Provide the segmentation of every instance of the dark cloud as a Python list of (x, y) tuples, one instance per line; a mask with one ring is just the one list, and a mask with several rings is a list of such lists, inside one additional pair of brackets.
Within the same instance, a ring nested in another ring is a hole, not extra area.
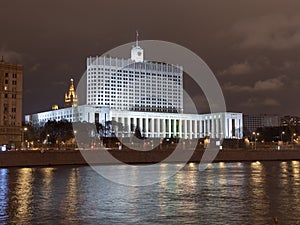
[[(199, 0), (183, 1), (179, 0), (149, 1), (88, 0), (84, 1), (76, 0), (64, 0), (58, 1), (42, 0), (28, 0), (24, 1), (2, 1), (0, 11), (1, 28), (0, 45), (0, 55), (4, 55), (5, 60), (22, 63), (24, 67), (24, 113), (27, 114), (50, 109), (52, 104), (63, 105), (63, 96), (69, 85), (69, 80), (72, 76), (77, 84), (85, 70), (86, 56), (100, 55), (112, 48), (134, 40), (136, 30), (139, 30), (141, 39), (170, 41), (181, 45), (190, 49), (200, 56), (211, 68), (215, 72), (220, 83), (223, 88), (228, 110), (249, 113), (268, 113), (273, 106), (279, 114), (300, 114), (300, 107), (290, 100), (299, 95), (300, 47), (300, 18), (299, 14), (300, 2), (292, 0), (254, 0), (250, 1), (230, 0), (223, 1), (215, 0), (207, 1)], [(200, 111), (206, 111), (207, 106), (201, 90), (189, 93)], [(186, 79), (185, 87), (191, 87), (190, 80)], [(248, 107), (246, 103), (251, 103), (253, 107)]]
[(253, 69), (251, 65), (246, 61), (245, 62), (239, 63), (235, 63), (228, 68), (224, 70), (219, 73), (221, 75), (239, 75), (248, 74), (253, 71)]
[(276, 14), (272, 15), (267, 15), (259, 17), (241, 21), (235, 24), (232, 29), (233, 33), (240, 38), (239, 42), (236, 45), (241, 48), (259, 48), (281, 50), (288, 50), (300, 47), (300, 16), (298, 15), (293, 16), (287, 15), (281, 15)]
[(5, 48), (7, 47), (2, 46), (2, 48), (0, 50), (0, 55), (2, 59), (2, 57), (7, 61), (17, 63), (22, 62), (25, 56), (24, 54), (20, 53), (10, 49)]
[(282, 105), (278, 102), (278, 100), (271, 98), (266, 98), (260, 99), (262, 98), (258, 98), (252, 97), (254, 98), (250, 98), (246, 101), (241, 103), (241, 107), (251, 108), (260, 107), (271, 107), (273, 111), (274, 106), (276, 108), (277, 108)]
[(264, 91), (277, 91), (283, 88), (284, 86), (284, 81), (286, 78), (286, 76), (280, 76), (278, 77), (272, 78), (265, 80), (259, 80), (254, 83), (253, 86), (247, 85), (242, 85), (232, 84), (231, 82), (224, 84), (223, 89), (227, 91), (238, 92), (252, 92), (252, 93)]

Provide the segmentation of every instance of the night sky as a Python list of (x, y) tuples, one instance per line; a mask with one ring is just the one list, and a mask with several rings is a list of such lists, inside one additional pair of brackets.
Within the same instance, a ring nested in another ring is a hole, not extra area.
[[(4, 55), (4, 60), (24, 64), (23, 114), (27, 114), (50, 110), (52, 104), (63, 105), (64, 94), (68, 87), (70, 78), (74, 78), (76, 83), (81, 77), (85, 70), (86, 57), (102, 54), (110, 49), (126, 43), (134, 41), (136, 29), (140, 34), (140, 39), (149, 40), (162, 40), (177, 43), (193, 51), (201, 57), (213, 71), (219, 81), (224, 93), (228, 111), (238, 111), (246, 114), (275, 113), (281, 115), (300, 115), (299, 99), (300, 81), (299, 77), (300, 69), (300, 2), (296, 0), (222, 0), (190, 0), (186, 1), (168, 0), (135, 1), (115, 0), (102, 1), (98, 0), (62, 0), (58, 1), (40, 0), (2, 0), (0, 6), (0, 55)], [(198, 94), (193, 92), (193, 97), (198, 107), (204, 101), (200, 90)], [(185, 82), (192, 82), (186, 78)]]

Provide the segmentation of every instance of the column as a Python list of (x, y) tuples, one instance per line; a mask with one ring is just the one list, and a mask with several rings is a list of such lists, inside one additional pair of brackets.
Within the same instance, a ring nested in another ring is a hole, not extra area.
[(172, 133), (171, 124), (171, 119), (168, 119), (168, 137), (172, 137)]
[(149, 127), (149, 119), (147, 118), (145, 118), (145, 136), (148, 137), (149, 135), (148, 131)]
[(199, 120), (200, 124), (200, 136), (201, 138), (205, 135), (203, 135), (204, 131), (204, 128), (202, 119)]
[(224, 119), (224, 123), (225, 125), (223, 129), (224, 131), (224, 138), (228, 138), (229, 134), (229, 127), (228, 120), (225, 116)]
[(155, 137), (154, 130), (154, 118), (151, 118), (151, 122), (150, 131), (150, 135), (151, 137)]
[(129, 117), (126, 118), (127, 130), (128, 136), (130, 136), (131, 130), (131, 118)]
[(156, 118), (156, 128), (155, 133), (156, 131), (156, 137), (160, 137), (160, 119)]
[(242, 127), (243, 127), (242, 123), (242, 119), (239, 119), (239, 132), (240, 130), (239, 134), (239, 138), (242, 138), (243, 136), (243, 132)]
[(220, 126), (220, 118), (217, 118), (216, 121), (216, 138), (220, 138), (220, 131), (219, 128), (220, 130), (219, 124)]
[(211, 137), (214, 138), (215, 138), (215, 120), (213, 117), (211, 120), (211, 127), (212, 125), (211, 130), (211, 134), (212, 132)]
[(138, 122), (139, 122), (138, 126), (143, 137), (143, 119), (141, 118), (139, 118)]
[(189, 138), (192, 139), (193, 135), (193, 129), (192, 122), (194, 121), (190, 120), (189, 121)]
[(121, 128), (120, 126), (121, 130), (118, 132), (121, 132), (121, 135), (119, 136), (124, 137), (125, 133), (124, 135), (125, 131), (125, 118), (123, 117), (121, 117)]
[(184, 135), (183, 133), (184, 139), (187, 139), (187, 120), (182, 121), (184, 122)]
[(180, 118), (178, 121), (178, 137), (181, 138), (182, 138), (182, 121)]
[(228, 138), (232, 138), (232, 120), (231, 119), (227, 119), (228, 121), (228, 127), (229, 133), (228, 134)]
[(207, 130), (208, 136), (211, 136), (211, 130), (210, 123), (210, 119), (207, 119)]
[(165, 138), (166, 136), (166, 126), (165, 122), (166, 124), (165, 119), (163, 119), (161, 120), (162, 126), (162, 137)]
[(138, 118), (134, 118), (134, 132), (135, 130), (138, 126)]
[(176, 129), (177, 120), (176, 119), (174, 120), (173, 118), (173, 137), (176, 138), (177, 136), (177, 127)]
[(194, 133), (193, 138), (197, 138), (197, 121), (195, 120), (193, 120), (194, 126)]

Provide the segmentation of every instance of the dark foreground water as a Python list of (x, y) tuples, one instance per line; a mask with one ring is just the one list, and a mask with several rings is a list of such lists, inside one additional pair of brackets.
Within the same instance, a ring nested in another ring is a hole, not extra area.
[[(152, 224), (221, 224), (254, 225), (273, 224), (273, 216), (278, 216), (280, 225), (300, 224), (300, 164), (297, 160), (292, 162), (220, 163), (210, 164), (207, 170), (199, 172), (196, 164), (190, 164), (167, 181), (144, 187), (131, 187), (119, 185), (107, 180), (99, 175), (87, 166), (76, 167), (76, 166), (0, 169), (0, 224)], [(114, 169), (122, 174), (122, 167), (116, 165)], [(160, 168), (162, 173), (170, 166), (166, 164)]]

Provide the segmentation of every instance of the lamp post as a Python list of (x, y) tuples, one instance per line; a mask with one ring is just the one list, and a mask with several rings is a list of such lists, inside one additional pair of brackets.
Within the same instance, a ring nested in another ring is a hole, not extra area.
[[(256, 138), (255, 136), (255, 132), (252, 132), (252, 150), (254, 145), (253, 141), (253, 137)], [(255, 142), (255, 139), (254, 140)]]
[(48, 149), (49, 145), (48, 147), (49, 144), (49, 136), (51, 135), (47, 134), (46, 141), (46, 145)]
[(252, 135), (254, 135), (254, 147), (256, 151), (256, 146), (257, 136), (259, 136), (259, 133), (253, 132)]
[(294, 150), (295, 148), (295, 142), (294, 144), (296, 136), (298, 134), (294, 133), (293, 134), (291, 137), (291, 140), (293, 148)]
[(297, 134), (295, 133), (293, 133), (292, 137), (292, 141), (293, 143), (295, 139)]
[(26, 127), (22, 128), (22, 132), (21, 135), (22, 133), (21, 142), (21, 149), (22, 151), (25, 145), (24, 140), (25, 133), (28, 129), (29, 128)]
[(283, 136), (285, 133), (283, 130), (281, 133), (281, 139), (283, 145)]
[(255, 151), (256, 149), (257, 136), (259, 136), (259, 133), (256, 133), (255, 138)]

